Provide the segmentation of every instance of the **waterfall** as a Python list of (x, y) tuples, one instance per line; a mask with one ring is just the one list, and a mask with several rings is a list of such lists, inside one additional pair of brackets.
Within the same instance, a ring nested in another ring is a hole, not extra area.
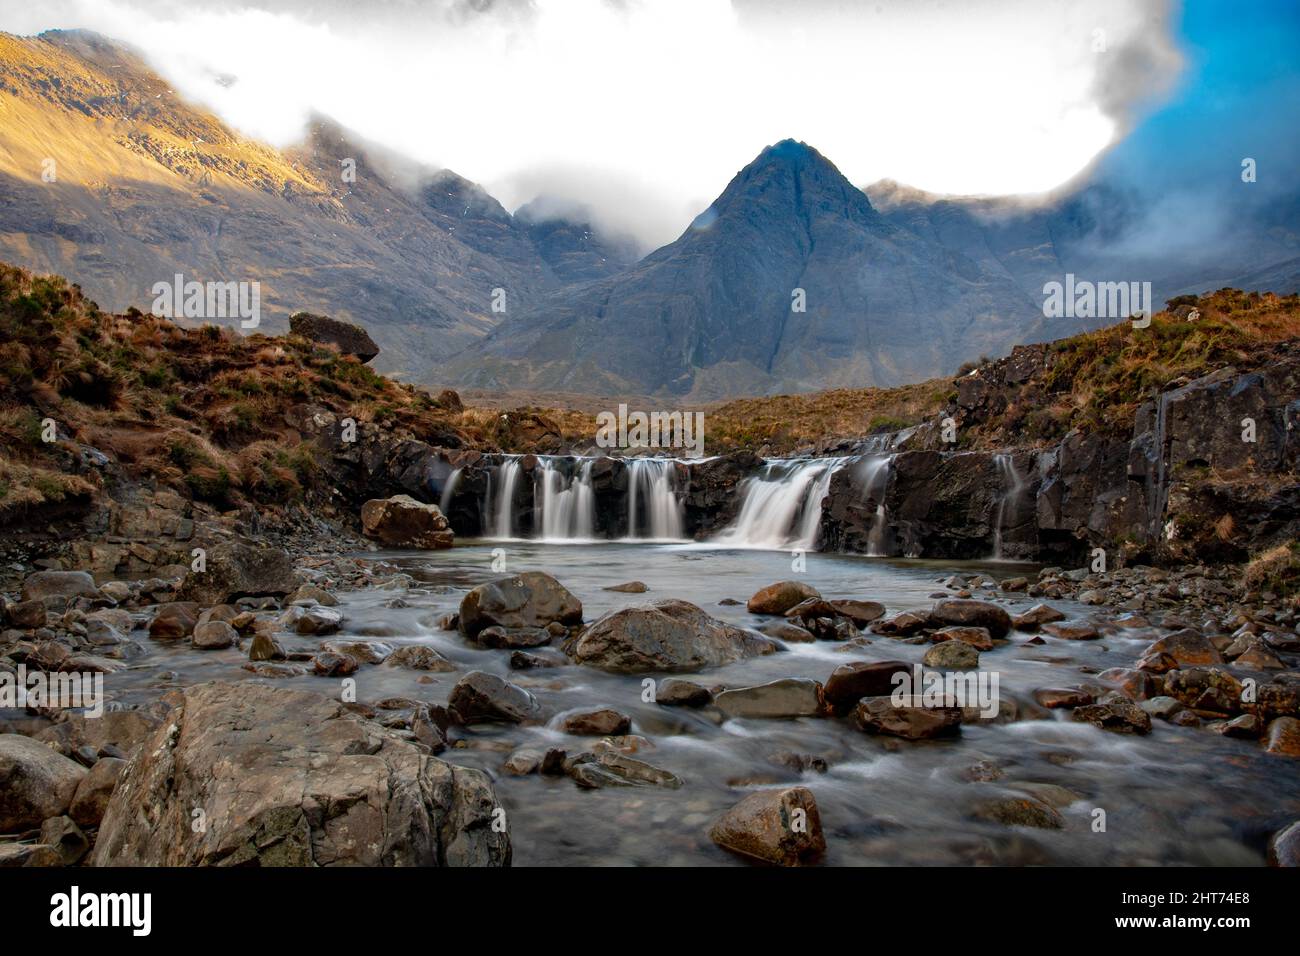
[(453, 497), (462, 472), (462, 468), (455, 468), (451, 472), (446, 481), (440, 499), (440, 509), (444, 515), (448, 515), (448, 510)]
[[(512, 456), (504, 458), (489, 481), (485, 513), (491, 515), (490, 536), (498, 538), (511, 538), (513, 533), (513, 500), (521, 469), (519, 458)], [(495, 501), (493, 497), (494, 484), (496, 492)]]
[[(684, 538), (682, 507), (674, 488), (676, 465), (672, 459), (646, 457), (627, 459), (628, 479), (628, 537), (664, 540), (679, 540)], [(642, 499), (644, 503), (645, 523), (641, 524), (638, 519)], [(645, 533), (638, 533), (638, 528), (645, 528)]]
[(867, 501), (875, 500), (877, 504), (874, 517), (868, 533), (867, 552), (868, 556), (884, 556), (888, 554), (888, 516), (885, 502), (891, 469), (895, 456), (891, 454), (882, 456), (871, 456), (863, 459), (859, 466), (858, 478)]
[(565, 476), (555, 460), (548, 457), (539, 459), (539, 472), (534, 485), (534, 518), (540, 510), (540, 537), (545, 540), (588, 540), (594, 537), (595, 521), (595, 499), (591, 482), (592, 460), (586, 460), (571, 479)]
[(845, 458), (829, 459), (803, 459), (766, 462), (759, 475), (745, 479), (741, 486), (743, 505), (735, 521), (714, 540), (717, 544), (778, 550), (791, 549), (811, 550), (816, 546), (821, 516), (822, 503), (834, 474), (846, 462)]
[(995, 454), (992, 459), (1000, 474), (1004, 490), (998, 502), (994, 525), (994, 559), (1002, 559), (1002, 530), (1008, 505), (1013, 510), (1012, 517), (1014, 517), (1014, 507), (1025, 486), (1025, 482), (1016, 470), (1012, 456), (1008, 454)]

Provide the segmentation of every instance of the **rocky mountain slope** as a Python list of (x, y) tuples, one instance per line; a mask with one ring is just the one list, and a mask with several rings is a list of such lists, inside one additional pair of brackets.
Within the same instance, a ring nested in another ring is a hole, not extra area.
[(404, 163), (323, 120), (314, 125), (301, 147), (281, 152), (247, 139), (180, 97), (128, 49), (91, 33), (55, 31), (31, 39), (0, 35), (0, 255), (38, 271), (75, 275), (87, 293), (110, 310), (149, 306), (153, 284), (181, 272), (188, 280), (260, 282), (265, 330), (283, 331), (290, 313), (302, 309), (362, 322), (383, 349), (379, 368), (420, 378), (432, 362), (474, 341), (503, 317), (492, 309), (494, 289), (505, 289), (510, 312), (567, 283), (613, 273), (635, 256), (624, 244), (607, 246), (583, 223), (517, 221), (483, 190), (453, 174)]

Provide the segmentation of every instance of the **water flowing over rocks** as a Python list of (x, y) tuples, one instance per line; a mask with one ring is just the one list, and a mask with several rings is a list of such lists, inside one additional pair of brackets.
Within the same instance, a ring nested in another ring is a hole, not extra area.
[[(104, 815), (95, 850), (96, 865), (321, 865), (506, 865), (511, 857), (509, 835), (493, 828), (494, 793), (483, 773), (450, 766), (393, 733), (348, 712), (342, 705), (315, 694), (256, 685), (212, 682), (187, 689), (156, 734), (127, 765)], [(195, 809), (204, 813), (205, 830), (196, 833), (191, 825)]]

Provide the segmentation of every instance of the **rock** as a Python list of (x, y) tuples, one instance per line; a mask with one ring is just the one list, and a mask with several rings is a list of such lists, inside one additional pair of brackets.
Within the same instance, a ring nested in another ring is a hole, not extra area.
[(931, 620), (929, 611), (903, 611), (890, 618), (880, 620), (871, 625), (871, 631), (891, 636), (909, 636), (930, 626)]
[(27, 601), (22, 601), (9, 606), (8, 611), (8, 623), (15, 628), (29, 630), (44, 627), (47, 621), (47, 609), (43, 601), (34, 599)]
[(1288, 867), (1300, 867), (1300, 821), (1296, 821), (1274, 834), (1269, 840), (1267, 852), (1267, 862), (1269, 866)]
[(254, 635), (249, 650), (249, 661), (281, 661), (286, 660), (287, 656), (283, 648), (279, 643), (267, 630), (257, 630)]
[(290, 329), (293, 334), (299, 335), (316, 343), (335, 346), (342, 354), (354, 356), (364, 364), (370, 361), (379, 354), (380, 350), (366, 330), (358, 325), (322, 315), (300, 311), (290, 315)]
[(1009, 826), (1022, 826), (1045, 829), (1060, 829), (1064, 827), (1064, 819), (1058, 811), (1040, 800), (1029, 798), (1013, 798), (1009, 797), (983, 801), (976, 805), (971, 814), (974, 818)]
[(63, 866), (75, 866), (89, 851), (90, 843), (86, 835), (76, 823), (66, 815), (46, 819), (40, 829), (40, 843), (55, 848), (61, 858)]
[(61, 816), (67, 812), (78, 785), (86, 773), (85, 769), (49, 747), (31, 738), (15, 734), (0, 734), (0, 833), (15, 833), (38, 827), (47, 818)]
[(393, 649), (390, 645), (376, 641), (332, 640), (321, 643), (322, 649), (328, 651), (352, 657), (362, 664), (381, 664), (393, 653)]
[(469, 639), (478, 646), (490, 649), (525, 649), (534, 648), (548, 644), (552, 639), (552, 634), (545, 628), (534, 627), (506, 628), (494, 626), (485, 628)]
[[(1192, 709), (1225, 714), (1237, 713), (1241, 708), (1242, 684), (1231, 674), (1220, 668), (1189, 667), (1173, 670), (1164, 675), (1164, 692)], [(1268, 713), (1265, 690), (1270, 685), (1261, 685), (1258, 694), (1260, 709)]]
[(98, 827), (120, 776), (127, 764), (124, 758), (105, 757), (96, 761), (78, 783), (67, 814), (81, 827)]
[(1093, 703), (1093, 695), (1083, 690), (1075, 688), (1041, 688), (1033, 692), (1034, 699), (1041, 705), (1050, 709), (1073, 708)]
[(317, 675), (329, 677), (343, 677), (355, 673), (359, 666), (358, 660), (350, 655), (329, 651), (323, 651), (312, 657), (311, 661), (313, 670)]
[(759, 685), (725, 690), (714, 697), (714, 704), (731, 718), (760, 718), (777, 719), (819, 715), (822, 711), (822, 686), (819, 682), (804, 678), (783, 678)]
[(504, 628), (544, 628), (553, 622), (568, 626), (582, 624), (582, 603), (554, 578), (542, 572), (525, 572), (479, 586), (470, 591), (462, 601), (459, 612), (459, 631), (469, 639), (488, 627), (497, 626)]
[(746, 606), (750, 613), (770, 615), (782, 615), (798, 604), (810, 598), (820, 598), (820, 594), (811, 586), (799, 581), (781, 581), (761, 589), (750, 598)]
[[(584, 753), (567, 762), (567, 772), (578, 785), (586, 789), (593, 789), (605, 786), (649, 786), (677, 789), (683, 785), (682, 780), (670, 772), (615, 751), (607, 750), (600, 753)], [(546, 758), (541, 772), (546, 773)]]
[(712, 618), (696, 606), (684, 601), (670, 599), (618, 609), (601, 617), (582, 632), (570, 651), (576, 662), (618, 673), (639, 673), (649, 671), (684, 672), (719, 666), (745, 658), (774, 652), (778, 647), (771, 640), (756, 633)]
[(1041, 630), (1054, 637), (1065, 640), (1095, 640), (1100, 637), (1100, 633), (1095, 627), (1085, 624), (1074, 624), (1049, 623), (1042, 625)]
[(1273, 720), (1268, 724), (1265, 750), (1269, 753), (1291, 757), (1300, 757), (1300, 720), (1289, 717), (1280, 717)]
[(398, 666), (416, 670), (436, 672), (450, 672), (456, 669), (455, 665), (432, 648), (424, 645), (405, 645), (396, 649), (386, 660), (387, 666)]
[(667, 678), (658, 682), (656, 689), (655, 703), (665, 706), (677, 706), (698, 707), (710, 704), (713, 700), (713, 694), (706, 688), (693, 682), (671, 678)]
[(1072, 720), (1091, 723), (1102, 729), (1119, 733), (1145, 735), (1151, 732), (1151, 720), (1149, 715), (1129, 699), (1121, 696), (1115, 696), (1105, 701), (1081, 706), (1074, 709), (1071, 715)]
[(1149, 645), (1141, 654), (1145, 658), (1160, 654), (1166, 654), (1173, 658), (1181, 668), (1210, 665), (1223, 663), (1223, 658), (1221, 654), (1208, 639), (1198, 632), (1191, 629), (1182, 629), (1163, 637)]
[(1278, 656), (1261, 644), (1257, 644), (1238, 656), (1233, 662), (1235, 666), (1253, 670), (1280, 670), (1285, 669), (1285, 665)]
[(721, 815), (710, 829), (709, 836), (714, 843), (726, 849), (762, 863), (784, 866), (796, 866), (814, 863), (827, 850), (815, 797), (807, 787), (795, 787), (780, 790), (772, 789), (752, 793)]
[(923, 658), (923, 665), (939, 669), (951, 669), (956, 670), (977, 668), (979, 664), (979, 652), (972, 646), (961, 641), (953, 640), (937, 644), (929, 648)]
[(1098, 675), (1098, 679), (1116, 684), (1119, 692), (1133, 700), (1138, 701), (1157, 693), (1163, 686), (1163, 682), (1159, 681), (1146, 671), (1130, 668), (1109, 668)]
[(832, 607), (841, 615), (851, 620), (859, 628), (865, 628), (871, 623), (884, 616), (885, 606), (879, 602), (848, 599), (837, 599), (829, 602)]
[(516, 650), (511, 653), (509, 660), (509, 665), (512, 670), (544, 669), (564, 666), (569, 663), (568, 659), (554, 652), (528, 652)]
[(191, 643), (196, 649), (207, 650), (230, 648), (236, 644), (238, 639), (238, 634), (228, 623), (221, 621), (210, 621), (196, 626)]
[(931, 634), (930, 641), (937, 643), (954, 640), (967, 644), (979, 651), (988, 651), (994, 649), (994, 643), (987, 629), (982, 627), (945, 627)]
[(610, 708), (602, 708), (572, 713), (562, 717), (559, 727), (566, 733), (585, 736), (606, 736), (627, 734), (631, 728), (631, 718)]
[(59, 867), (63, 865), (63, 859), (57, 848), (42, 844), (2, 843), (0, 847), (0, 868), (19, 867)]
[(337, 632), (342, 627), (343, 615), (336, 609), (317, 605), (307, 607), (292, 606), (280, 617), (278, 624), (282, 629), (305, 635), (315, 635), (322, 636)]
[(149, 737), (160, 723), (159, 718), (143, 710), (109, 710), (99, 717), (89, 717), (83, 714), (68, 715), (64, 720), (38, 732), (34, 739), (71, 759), (79, 749), (87, 748), (96, 755), (110, 751), (117, 751), (113, 756), (130, 755)]
[(447, 519), (436, 505), (420, 502), (408, 495), (403, 494), (384, 499), (372, 499), (364, 503), (361, 510), (362, 531), (368, 537), (394, 548), (443, 549), (452, 547), (455, 538)]
[(328, 607), (337, 606), (338, 602), (334, 596), (323, 589), (311, 584), (303, 584), (285, 597), (285, 604), (291, 604), (303, 602), (309, 602)]
[(1003, 638), (1011, 628), (1011, 618), (1007, 611), (998, 605), (983, 601), (968, 599), (946, 599), (938, 602), (930, 612), (931, 621), (943, 625), (985, 627), (993, 638)]
[[(96, 866), (262, 865), (326, 866), (335, 865), (508, 865), (511, 854), (509, 835), (493, 826), (497, 799), (484, 773), (448, 765), (399, 735), (352, 713), (343, 705), (320, 695), (246, 682), (210, 682), (186, 689), (166, 722), (128, 764), (106, 811), (93, 854)], [(191, 826), (195, 809), (203, 812), (205, 830), (195, 834)]]
[(855, 661), (838, 666), (831, 674), (823, 688), (824, 700), (833, 713), (841, 715), (846, 714), (856, 707), (859, 700), (865, 697), (887, 697), (900, 685), (894, 679), (896, 674), (906, 675), (909, 680), (912, 674), (912, 665), (906, 662), (894, 660), (872, 662)]
[[(1215, 729), (1223, 736), (1236, 739), (1259, 739), (1262, 727), (1259, 718), (1252, 714), (1245, 714), (1219, 724)], [(1296, 755), (1300, 755), (1299, 748)]]
[(200, 606), (195, 602), (173, 602), (160, 605), (148, 626), (150, 637), (156, 640), (177, 640), (191, 635), (196, 625)]
[(278, 596), (288, 595), (300, 585), (291, 558), (284, 550), (269, 546), (238, 541), (222, 542), (209, 550), (205, 558), (205, 568), (202, 572), (190, 570), (186, 575), (179, 591), (179, 599), (207, 605), (232, 603), (239, 597)]
[(448, 703), (459, 723), (502, 722), (519, 723), (539, 719), (541, 712), (540, 704), (531, 693), (498, 677), (481, 671), (472, 671), (464, 676), (453, 688)]
[(623, 593), (646, 593), (649, 589), (643, 582), (637, 581), (631, 581), (620, 584), (604, 587), (603, 590), (607, 591)]
[(522, 748), (513, 752), (504, 763), (502, 769), (511, 775), (522, 776), (531, 774), (539, 771), (543, 757), (543, 752), (528, 748)]
[(867, 732), (892, 736), (913, 740), (959, 735), (962, 718), (961, 708), (954, 706), (930, 707), (922, 706), (920, 697), (902, 698), (909, 703), (895, 704), (891, 695), (863, 698), (854, 712), (859, 727)]
[(817, 641), (816, 636), (807, 629), (783, 620), (765, 622), (758, 629), (760, 633), (787, 643), (808, 643)]
[(95, 584), (92, 575), (83, 571), (64, 571), (44, 570), (30, 574), (24, 580), (21, 593), (22, 601), (40, 601), (63, 606), (79, 598), (98, 599), (103, 597)]
[(1139, 702), (1139, 706), (1152, 717), (1168, 720), (1181, 711), (1185, 710), (1184, 705), (1172, 697), (1160, 695)]
[(1012, 618), (1013, 625), (1017, 630), (1028, 631), (1035, 631), (1044, 624), (1063, 620), (1066, 615), (1062, 612), (1045, 604), (1040, 603), (1033, 606), (1026, 611)]
[(812, 620), (818, 618), (835, 618), (839, 616), (837, 609), (829, 602), (818, 596), (805, 599), (784, 612), (783, 616), (791, 621), (806, 620)]

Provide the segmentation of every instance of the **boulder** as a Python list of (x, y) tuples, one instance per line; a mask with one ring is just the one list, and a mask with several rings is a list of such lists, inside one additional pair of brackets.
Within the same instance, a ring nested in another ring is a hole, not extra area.
[(468, 640), (481, 647), (491, 649), (508, 649), (512, 650), (536, 648), (550, 643), (552, 636), (548, 629), (535, 627), (513, 628), (503, 628), (495, 625), (483, 629)]
[(553, 577), (543, 572), (524, 572), (478, 586), (469, 592), (461, 602), (458, 627), (461, 633), (471, 639), (488, 627), (497, 626), (504, 628), (544, 628), (553, 622), (568, 626), (582, 624), (582, 603)]
[(277, 597), (289, 594), (300, 585), (290, 556), (284, 550), (270, 546), (239, 541), (227, 541), (214, 546), (206, 553), (204, 571), (187, 571), (179, 592), (180, 599), (206, 605), (227, 604), (240, 597), (273, 596)]
[[(683, 781), (671, 772), (611, 749), (602, 749), (599, 753), (591, 752), (583, 753), (563, 763), (564, 769), (577, 785), (585, 789), (595, 789), (607, 786), (645, 786), (678, 789), (683, 785)], [(541, 773), (549, 773), (548, 762), (555, 751), (551, 751), (543, 761)]]
[(540, 704), (530, 692), (514, 684), (482, 671), (472, 671), (464, 676), (454, 687), (450, 695), (448, 704), (458, 722), (464, 724), (487, 722), (521, 723), (539, 718), (541, 713)]
[(238, 639), (238, 634), (229, 624), (223, 621), (211, 620), (205, 623), (200, 624), (195, 628), (192, 639), (192, 645), (197, 649), (208, 650), (229, 648), (235, 645)]
[(373, 499), (364, 503), (361, 510), (362, 531), (366, 536), (391, 547), (433, 550), (453, 547), (454, 537), (447, 519), (436, 505), (420, 502), (408, 495), (403, 494), (384, 499)]
[(723, 713), (733, 718), (765, 718), (772, 719), (817, 716), (822, 712), (822, 685), (817, 681), (805, 678), (782, 678), (764, 684), (725, 690), (715, 696), (714, 703)]
[(762, 863), (785, 866), (797, 866), (813, 863), (827, 850), (815, 797), (806, 786), (785, 789), (769, 789), (750, 794), (720, 816), (709, 831), (710, 840), (723, 848)]
[(627, 734), (631, 728), (631, 718), (610, 708), (601, 708), (576, 712), (565, 715), (561, 718), (560, 727), (566, 733), (585, 736), (607, 736)]
[(35, 867), (59, 867), (63, 865), (63, 858), (57, 848), (42, 844), (0, 843), (0, 868)]
[(818, 637), (805, 628), (784, 620), (765, 622), (757, 629), (765, 635), (789, 643), (808, 643), (815, 642)]
[(1289, 717), (1279, 717), (1269, 723), (1267, 729), (1266, 751), (1271, 754), (1293, 757), (1300, 757), (1300, 720)]
[(1099, 631), (1093, 626), (1086, 624), (1046, 623), (1040, 628), (1049, 635), (1064, 640), (1097, 640), (1100, 636)]
[(925, 666), (940, 669), (960, 670), (977, 668), (979, 664), (979, 653), (975, 647), (961, 641), (951, 640), (934, 645), (927, 650), (922, 661)]
[[(250, 683), (211, 682), (186, 689), (165, 723), (127, 765), (104, 815), (93, 857), (98, 866), (260, 865), (369, 866), (507, 865), (511, 856), (509, 834), (495, 825), (497, 802), (490, 781), (482, 772), (448, 765), (399, 735), (353, 713), (344, 705), (316, 694)], [(201, 813), (205, 826), (195, 833), (195, 810)]]
[(67, 866), (75, 865), (86, 855), (91, 845), (86, 835), (74, 821), (66, 815), (46, 819), (41, 827), (39, 840), (41, 844), (55, 848), (61, 857), (62, 865)]
[(957, 598), (939, 601), (930, 612), (931, 621), (941, 626), (985, 627), (993, 638), (1004, 638), (1012, 626), (1011, 617), (1005, 609), (993, 603), (978, 600)]
[(1009, 826), (1023, 826), (1044, 829), (1060, 829), (1064, 827), (1064, 819), (1058, 811), (1042, 801), (1031, 798), (1014, 798), (1008, 797), (982, 801), (975, 806), (971, 815), (977, 819)]
[(83, 767), (34, 739), (16, 734), (0, 734), (0, 833), (15, 833), (38, 827), (48, 818), (65, 814), (86, 771)]
[(1032, 693), (1035, 701), (1041, 705), (1050, 709), (1074, 708), (1091, 704), (1094, 700), (1092, 693), (1076, 688), (1039, 688)]
[(903, 698), (903, 703), (895, 703), (892, 696), (866, 697), (858, 703), (855, 713), (856, 721), (861, 729), (870, 733), (883, 734), (913, 740), (959, 735), (963, 709), (956, 706), (928, 707), (922, 705), (921, 697)]
[(335, 346), (342, 354), (354, 356), (366, 364), (379, 354), (380, 350), (366, 330), (358, 325), (322, 315), (300, 311), (290, 315), (290, 329), (293, 334), (300, 335), (316, 343)]
[(858, 628), (864, 628), (869, 624), (883, 616), (885, 612), (885, 606), (879, 602), (848, 599), (830, 600), (829, 604), (841, 615), (851, 620)]
[(1185, 628), (1167, 635), (1150, 644), (1142, 653), (1143, 659), (1164, 653), (1173, 658), (1180, 668), (1204, 666), (1223, 663), (1223, 658), (1219, 650), (1203, 634), (1189, 628)]
[(1102, 729), (1124, 734), (1144, 735), (1150, 733), (1152, 726), (1150, 716), (1135, 703), (1126, 697), (1116, 695), (1101, 702), (1079, 706), (1072, 711), (1071, 718), (1076, 721), (1090, 723)]
[(34, 739), (70, 758), (79, 751), (88, 748), (96, 754), (111, 753), (116, 756), (132, 754), (154, 731), (160, 723), (159, 718), (143, 710), (138, 709), (130, 710), (108, 710), (99, 717), (88, 717), (82, 714), (71, 714), (61, 721), (38, 732)]
[(845, 714), (852, 710), (863, 697), (889, 696), (900, 684), (895, 679), (895, 674), (904, 674), (910, 680), (913, 666), (906, 662), (894, 660), (871, 662), (856, 661), (841, 665), (833, 671), (824, 686), (823, 695), (828, 706), (837, 714)]
[(1300, 821), (1296, 821), (1274, 834), (1269, 840), (1267, 852), (1267, 862), (1269, 866), (1288, 867), (1300, 867)]
[(387, 666), (399, 666), (411, 669), (435, 672), (447, 672), (455, 670), (455, 665), (432, 648), (424, 645), (405, 645), (396, 649), (386, 660)]
[(98, 827), (102, 819), (119, 778), (127, 764), (127, 760), (105, 756), (91, 766), (76, 788), (68, 813), (72, 820), (83, 827)]
[(8, 622), (11, 627), (27, 630), (43, 627), (47, 621), (48, 612), (44, 602), (40, 600), (34, 599), (26, 601), (20, 601), (8, 607)]
[(664, 706), (677, 706), (698, 707), (707, 705), (713, 701), (713, 694), (709, 689), (690, 681), (668, 678), (658, 682), (656, 689), (655, 702)]
[(79, 598), (97, 599), (103, 597), (90, 574), (83, 571), (61, 571), (47, 570), (34, 572), (26, 577), (22, 585), (21, 597), (23, 601), (41, 601), (62, 606)]
[(177, 640), (191, 635), (196, 625), (199, 612), (199, 603), (192, 602), (173, 602), (159, 605), (148, 627), (150, 637), (156, 640)]
[(770, 615), (782, 615), (800, 603), (811, 598), (819, 598), (820, 594), (808, 584), (797, 581), (781, 581), (758, 590), (748, 601), (747, 608), (751, 613)]
[(669, 599), (620, 609), (606, 614), (587, 627), (574, 643), (570, 652), (576, 662), (618, 673), (667, 672), (684, 672), (719, 666), (742, 659), (774, 652), (778, 645), (762, 635), (712, 618), (698, 607), (685, 601)]
[(1040, 603), (1017, 615), (1013, 616), (1012, 621), (1014, 627), (1019, 630), (1030, 631), (1036, 630), (1044, 624), (1059, 621), (1065, 618), (1064, 613), (1045, 604)]
[(930, 640), (935, 643), (941, 643), (947, 641), (959, 641), (969, 645), (978, 651), (988, 651), (993, 649), (994, 643), (987, 629), (982, 627), (971, 627), (949, 626), (936, 631), (930, 635)]

